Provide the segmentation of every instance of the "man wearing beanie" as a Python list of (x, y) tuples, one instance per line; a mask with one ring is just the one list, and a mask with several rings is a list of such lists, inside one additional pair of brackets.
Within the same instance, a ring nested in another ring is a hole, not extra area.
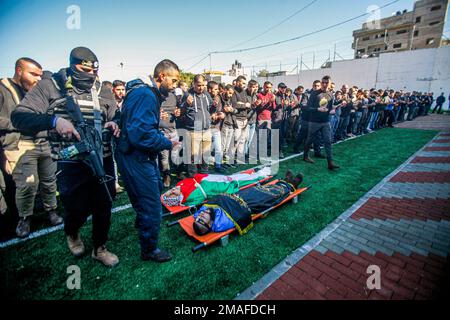
[[(110, 267), (115, 266), (119, 261), (118, 257), (106, 249), (106, 244), (110, 227), (110, 223), (112, 202), (105, 188), (94, 175), (86, 160), (85, 154), (81, 153), (72, 157), (68, 160), (61, 160), (61, 151), (71, 147), (82, 138), (74, 125), (82, 122), (100, 134), (104, 129), (108, 129), (114, 136), (119, 136), (119, 129), (116, 123), (112, 121), (115, 111), (114, 100), (111, 93), (107, 96), (100, 92), (100, 83), (97, 77), (99, 65), (97, 57), (89, 48), (79, 47), (72, 50), (70, 57), (70, 67), (62, 69), (50, 79), (43, 79), (29, 92), (16, 108), (12, 115), (12, 123), (24, 136), (36, 138), (48, 138), (51, 145), (52, 157), (57, 163), (58, 178), (57, 182), (61, 200), (65, 210), (65, 231), (69, 249), (74, 256), (81, 257), (85, 252), (85, 247), (78, 233), (90, 214), (92, 217), (92, 233), (93, 243), (92, 258)], [(103, 150), (99, 151), (103, 159), (103, 166), (107, 176), (111, 177), (107, 185), (110, 194), (114, 195), (114, 168), (111, 160), (111, 151), (109, 143), (103, 141)]]

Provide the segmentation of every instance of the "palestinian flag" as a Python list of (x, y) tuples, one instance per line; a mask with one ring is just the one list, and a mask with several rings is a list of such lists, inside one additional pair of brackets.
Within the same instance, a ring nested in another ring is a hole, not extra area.
[(219, 175), (198, 174), (193, 177), (195, 178), (189, 178), (181, 181), (176, 185), (180, 188), (183, 195), (183, 200), (182, 204), (186, 206), (193, 206), (201, 204), (206, 200), (212, 197), (222, 194), (235, 194), (242, 188), (256, 183), (271, 176), (271, 171), (269, 167), (267, 167), (259, 171), (251, 170), (229, 176)]

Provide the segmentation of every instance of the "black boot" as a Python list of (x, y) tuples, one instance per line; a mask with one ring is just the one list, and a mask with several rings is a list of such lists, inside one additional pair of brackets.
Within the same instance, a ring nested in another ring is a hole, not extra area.
[(328, 160), (328, 169), (332, 171), (339, 169), (340, 167), (335, 164), (334, 164), (333, 160)]

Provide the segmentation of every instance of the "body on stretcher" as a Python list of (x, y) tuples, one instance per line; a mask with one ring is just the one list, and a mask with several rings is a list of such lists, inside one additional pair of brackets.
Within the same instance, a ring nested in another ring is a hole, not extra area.
[[(181, 213), (188, 212), (192, 214), (194, 213), (198, 206), (201, 206), (202, 204), (195, 205), (189, 206), (181, 205), (175, 206), (171, 206), (167, 203), (164, 200), (164, 194), (160, 197), (163, 207), (168, 211), (162, 215), (164, 216), (162, 217), (167, 217), (172, 215), (176, 215)], [(240, 191), (263, 184), (273, 178), (273, 176), (269, 176), (265, 178), (252, 184), (240, 188)], [(255, 170), (251, 169), (249, 170), (244, 171), (241, 173), (246, 173), (250, 174), (255, 173)]]
[[(191, 215), (187, 217), (169, 224), (168, 223), (168, 228), (179, 224), (184, 231), (191, 237), (201, 243), (192, 249), (194, 253), (201, 249), (211, 245), (219, 241), (222, 241), (222, 244), (226, 244), (228, 240), (228, 236), (238, 230), (235, 228), (233, 228), (224, 232), (216, 233), (212, 232), (206, 235), (202, 236), (197, 235), (193, 229), (194, 215)], [(299, 196), (311, 187), (306, 187), (304, 188), (300, 188), (293, 192), (283, 201), (277, 205), (262, 212), (256, 214), (252, 214), (252, 220), (255, 221), (266, 217), (270, 212), (283, 205), (290, 201), (297, 202)], [(280, 180), (275, 180), (265, 185), (271, 185), (276, 184)]]

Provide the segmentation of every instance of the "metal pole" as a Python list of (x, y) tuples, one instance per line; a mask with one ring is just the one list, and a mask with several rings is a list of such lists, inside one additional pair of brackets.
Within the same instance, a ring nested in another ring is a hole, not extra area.
[(209, 56), (210, 64), (210, 71), (212, 71), (212, 56), (210, 52)]
[(416, 25), (413, 26), (413, 27), (411, 39), (410, 50), (412, 50), (413, 46), (414, 38), (414, 34), (416, 29)]
[(337, 45), (335, 42), (334, 47), (334, 55), (333, 62), (336, 61), (336, 53)]

